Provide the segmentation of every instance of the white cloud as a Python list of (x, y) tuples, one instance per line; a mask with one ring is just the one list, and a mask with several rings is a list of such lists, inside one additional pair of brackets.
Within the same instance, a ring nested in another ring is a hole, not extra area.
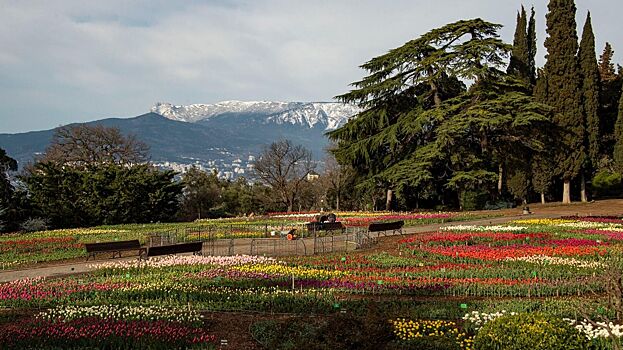
[[(163, 100), (181, 104), (214, 102), (229, 99), (326, 100), (349, 89), (348, 84), (361, 78), (364, 73), (356, 66), (435, 27), (463, 18), (479, 17), (507, 25), (502, 31), (504, 40), (511, 40), (516, 10), (521, 1), (504, 0), (376, 1), (293, 1), (277, 0), (255, 1), (147, 1), (26, 1), (0, 0), (3, 18), (0, 28), (0, 102), (4, 106), (0, 111), (1, 133), (48, 128), (63, 123), (113, 116), (132, 116), (147, 112), (152, 103)], [(591, 8), (600, 52), (606, 39), (613, 44), (619, 62), (623, 61), (623, 42), (619, 35), (621, 23), (615, 15), (622, 12), (623, 5), (613, 0), (577, 1), (581, 29), (587, 6)], [(544, 37), (544, 18), (546, 0), (536, 1), (540, 42)]]

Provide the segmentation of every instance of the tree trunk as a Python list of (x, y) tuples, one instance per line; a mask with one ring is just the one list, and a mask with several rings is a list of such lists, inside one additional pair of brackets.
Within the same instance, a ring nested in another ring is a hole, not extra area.
[(563, 186), (563, 192), (562, 203), (565, 204), (569, 204), (571, 203), (570, 186), (570, 182), (572, 182), (568, 179), (564, 179)]
[(544, 204), (546, 203), (545, 197), (545, 193), (543, 192), (540, 193), (541, 197), (541, 203)]
[(462, 211), (463, 210), (463, 206), (462, 197), (461, 191), (457, 191), (458, 200), (459, 206), (459, 211)]
[[(441, 105), (442, 101), (439, 94), (439, 90), (434, 80), (430, 79), (432, 80), (429, 80), (429, 84), (433, 98), (434, 103), (435, 107), (439, 107)], [(428, 69), (428, 74), (432, 75), (433, 74), (432, 69)]]
[(584, 172), (582, 172), (581, 177), (581, 200), (582, 202), (586, 202), (588, 201), (587, 196), (586, 187), (586, 183), (585, 179)]
[(340, 193), (341, 192), (337, 191), (336, 200), (336, 211), (340, 211)]
[(502, 194), (503, 184), (504, 170), (503, 163), (500, 163), (499, 165), (498, 184), (497, 188), (498, 192), (498, 195), (501, 196)]
[(394, 192), (390, 189), (388, 189), (387, 192), (386, 200), (386, 204), (385, 209), (388, 211), (392, 210), (391, 209), (391, 205), (393, 193)]

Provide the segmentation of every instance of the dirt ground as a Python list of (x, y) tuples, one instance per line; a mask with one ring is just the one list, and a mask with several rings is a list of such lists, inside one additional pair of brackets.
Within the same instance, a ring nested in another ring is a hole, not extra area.
[[(536, 214), (567, 216), (574, 215), (587, 216), (594, 215), (605, 216), (616, 215), (618, 216), (623, 215), (623, 199), (612, 199), (610, 200), (604, 200), (585, 203), (577, 202), (567, 205), (563, 205), (559, 202), (548, 203), (544, 205), (539, 203), (532, 203), (528, 204), (530, 211)], [(514, 215), (520, 213), (522, 208), (515, 208), (492, 211), (474, 211), (475, 214), (481, 214), (494, 213), (498, 212), (502, 215)]]

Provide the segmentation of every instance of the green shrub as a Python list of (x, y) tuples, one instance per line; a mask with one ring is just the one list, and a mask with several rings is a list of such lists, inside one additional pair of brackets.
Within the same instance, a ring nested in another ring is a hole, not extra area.
[(502, 316), (485, 324), (476, 335), (474, 343), (476, 350), (576, 350), (583, 350), (590, 349), (589, 341), (577, 330), (561, 319), (541, 313), (520, 313), (522, 314)]
[(484, 191), (478, 191), (468, 190), (461, 193), (461, 206), (462, 210), (467, 210), (465, 211), (474, 210), (479, 210), (484, 208), (489, 197), (488, 193)]
[(623, 178), (621, 174), (615, 172), (611, 172), (607, 170), (600, 170), (595, 176), (592, 181), (592, 187), (595, 197), (607, 197), (620, 196), (623, 192)]
[(385, 349), (392, 338), (391, 328), (386, 319), (379, 318), (375, 315), (363, 317), (356, 317), (349, 315), (336, 314), (327, 318), (321, 319), (307, 318), (303, 319), (275, 320), (260, 321), (251, 325), (250, 330), (254, 338), (266, 349), (282, 350), (291, 349), (324, 350), (346, 350), (350, 349), (367, 350)]

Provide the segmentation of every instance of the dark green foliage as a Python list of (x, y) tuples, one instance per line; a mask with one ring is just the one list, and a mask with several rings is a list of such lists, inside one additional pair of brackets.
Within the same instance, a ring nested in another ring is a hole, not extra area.
[(599, 62), (599, 70), (601, 79), (600, 102), (600, 124), (602, 152), (603, 155), (610, 156), (614, 153), (614, 146), (616, 142), (615, 125), (617, 121), (619, 104), (623, 83), (623, 75), (621, 71), (617, 75), (612, 60), (614, 52), (611, 46), (607, 43)]
[(392, 333), (390, 324), (386, 318), (369, 314), (365, 317), (356, 317), (352, 315), (337, 314), (329, 318), (320, 320), (311, 318), (303, 319), (291, 319), (279, 321), (270, 320), (257, 322), (250, 327), (251, 333), (256, 340), (267, 349), (277, 349), (281, 350), (292, 349), (326, 350), (367, 349), (371, 350), (385, 348), (392, 338)]
[(535, 59), (537, 52), (536, 24), (534, 6), (531, 9), (531, 15), (528, 24), (527, 33), (528, 55), (528, 68), (530, 79), (531, 86), (536, 83), (536, 64)]
[[(496, 69), (509, 47), (498, 40), (496, 31), (500, 26), (477, 19), (457, 22), (432, 31), (362, 65), (370, 74), (362, 80), (353, 84), (357, 89), (337, 98), (357, 104), (365, 110), (343, 127), (328, 134), (338, 145), (333, 151), (339, 163), (352, 167), (360, 187), (371, 193), (376, 189), (392, 189), (401, 203), (411, 193), (419, 193), (415, 201), (432, 199), (446, 203), (448, 193), (453, 197), (452, 202), (460, 205), (461, 192), (476, 189), (487, 191), (492, 188), (497, 180), (498, 164), (512, 152), (539, 151), (542, 147), (542, 140), (534, 135), (549, 122), (549, 109), (531, 98), (525, 82), (511, 77)], [(460, 79), (476, 79), (468, 90)]]
[(515, 198), (520, 198), (523, 202), (527, 202), (528, 197), (531, 186), (530, 176), (529, 169), (523, 167), (517, 169), (509, 176), (507, 184), (508, 188), (510, 192)]
[(549, 154), (549, 150), (544, 153), (536, 156), (532, 158), (531, 168), (532, 178), (531, 180), (534, 191), (540, 194), (547, 194), (552, 184), (555, 171), (553, 159)]
[(0, 148), (0, 232), (5, 231), (11, 231), (16, 229), (22, 217), (20, 215), (22, 211), (21, 202), (21, 191), (16, 191), (9, 177), (8, 172), (17, 170), (17, 162), (12, 158), (7, 155), (4, 149)]
[(614, 52), (610, 43), (606, 42), (604, 49), (599, 61), (599, 70), (600, 78), (602, 82), (612, 81), (617, 77), (613, 61), (612, 60)]
[(595, 39), (592, 28), (590, 11), (587, 16), (583, 31), (578, 54), (582, 78), (583, 78), (582, 90), (583, 96), (583, 109), (585, 114), (586, 132), (585, 146), (588, 151), (588, 159), (594, 168), (597, 164), (600, 157), (600, 151), (599, 147), (600, 141), (599, 122), (599, 102), (600, 80), (599, 71), (595, 54)]
[[(546, 17), (548, 38), (544, 41), (548, 52), (547, 61), (543, 69), (547, 81), (544, 88), (539, 88), (536, 96), (539, 101), (554, 108), (555, 113), (554, 120), (561, 134), (561, 142), (565, 147), (555, 154), (556, 167), (558, 168), (565, 183), (569, 182), (578, 175), (584, 163), (585, 157), (584, 137), (585, 131), (581, 102), (581, 82), (576, 55), (578, 50), (575, 16), (576, 8), (573, 0), (551, 0), (548, 5), (549, 12)], [(563, 201), (569, 199), (563, 197)]]
[(217, 204), (221, 191), (220, 181), (215, 173), (209, 173), (198, 169), (193, 167), (183, 175), (182, 180), (184, 186), (182, 203), (180, 208), (182, 217), (191, 220), (204, 218), (208, 218), (208, 212)]
[(472, 190), (466, 190), (461, 193), (461, 201), (460, 205), (462, 210), (480, 210), (484, 208), (486, 204), (489, 197), (489, 193), (484, 191)]
[(0, 204), (4, 205), (8, 205), (13, 193), (13, 187), (8, 176), (7, 171), (17, 171), (17, 162), (12, 158), (7, 155), (4, 149), (0, 148)]
[(618, 112), (618, 117), (616, 121), (614, 133), (615, 144), (614, 149), (613, 155), (614, 163), (616, 169), (621, 172), (623, 171), (623, 90), (620, 97)]
[(592, 188), (594, 196), (598, 198), (617, 197), (623, 195), (623, 175), (619, 172), (612, 172), (606, 169), (605, 169), (598, 172), (594, 177), (592, 181)]
[[(532, 185), (535, 192), (542, 194), (547, 194), (552, 183), (553, 179), (557, 172), (554, 164), (555, 150), (552, 146), (547, 147), (539, 154), (534, 155), (531, 160)], [(544, 101), (548, 92), (548, 80), (544, 71), (540, 68), (534, 91), (534, 98), (538, 101)], [(544, 138), (550, 140), (559, 140), (555, 136), (556, 130), (552, 128), (544, 130)]]
[(114, 165), (91, 166), (86, 168), (80, 168), (56, 165), (52, 163), (36, 163), (29, 173), (21, 178), (28, 189), (31, 201), (39, 215), (47, 219), (53, 227), (78, 227), (107, 224), (171, 221), (178, 209), (178, 199), (182, 186), (173, 180), (174, 171), (160, 171), (147, 165), (135, 165), (130, 167)]
[(531, 69), (529, 61), (530, 59), (530, 45), (527, 30), (527, 15), (523, 5), (521, 10), (517, 15), (517, 22), (514, 37), (513, 46), (511, 54), (509, 66), (507, 72), (523, 80), (527, 83), (531, 83)]
[(219, 179), (215, 173), (210, 173), (193, 167), (182, 176), (183, 193), (178, 217), (183, 220), (192, 220), (204, 218), (212, 218), (227, 217), (252, 213), (262, 213), (268, 210), (278, 210), (273, 208), (266, 208), (264, 199), (268, 197), (268, 187), (257, 184), (251, 186), (242, 176), (234, 181)]
[(577, 330), (562, 319), (540, 313), (519, 313), (521, 314), (503, 316), (488, 322), (482, 327), (475, 337), (474, 346), (476, 350), (495, 350), (499, 349), (510, 350), (523, 350), (527, 349), (540, 350), (583, 350), (590, 349), (589, 340)]

